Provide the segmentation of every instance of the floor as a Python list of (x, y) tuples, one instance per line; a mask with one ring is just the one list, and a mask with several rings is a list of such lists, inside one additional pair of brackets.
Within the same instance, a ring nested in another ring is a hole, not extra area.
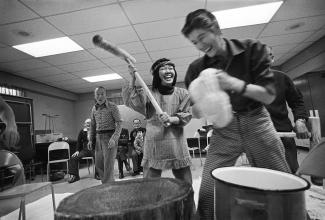
[[(66, 176), (65, 178), (55, 182), (53, 182), (54, 186), (54, 190), (56, 194), (69, 193), (74, 193), (83, 189), (97, 185), (101, 184), (100, 181), (93, 178), (92, 170), (90, 168), (91, 174), (88, 173), (87, 165), (83, 165), (83, 166), (80, 170), (80, 174), (81, 180), (71, 184), (67, 182), (68, 177)], [(198, 193), (201, 180), (201, 176), (203, 167), (204, 166), (200, 164), (204, 164), (205, 158), (200, 159), (198, 155), (194, 155), (197, 157), (193, 159), (193, 166), (191, 166), (192, 173), (193, 179), (193, 186), (195, 194), (195, 201), (197, 202), (198, 197)], [(5, 203), (2, 202), (0, 206), (0, 217), (7, 214), (18, 208), (19, 200), (12, 200)], [(128, 171), (124, 171), (125, 178), (121, 179), (118, 178), (118, 174), (117, 161), (115, 164), (115, 177), (116, 181), (122, 181), (130, 179), (138, 178), (142, 178), (142, 174), (134, 177)], [(38, 192), (31, 195), (27, 197), (26, 203), (32, 202), (43, 197), (49, 193), (49, 191), (45, 192)], [(305, 156), (308, 152), (304, 150), (299, 150), (298, 157), (300, 162)], [(164, 171), (162, 175), (164, 177), (173, 177), (172, 171)], [(39, 175), (31, 182), (41, 182), (41, 176)], [(47, 178), (44, 176), (44, 180)]]

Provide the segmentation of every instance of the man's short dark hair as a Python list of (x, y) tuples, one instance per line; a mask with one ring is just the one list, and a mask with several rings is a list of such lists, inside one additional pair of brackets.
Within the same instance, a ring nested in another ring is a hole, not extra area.
[(220, 27), (216, 18), (211, 12), (205, 9), (199, 9), (189, 13), (186, 18), (185, 23), (181, 31), (184, 36), (186, 37), (195, 29), (204, 29), (213, 31), (213, 32), (221, 34), (221, 32)]

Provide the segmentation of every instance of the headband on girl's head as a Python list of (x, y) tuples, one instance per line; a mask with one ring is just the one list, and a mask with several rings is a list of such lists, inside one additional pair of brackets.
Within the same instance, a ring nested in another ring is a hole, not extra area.
[(169, 60), (164, 60), (158, 63), (154, 66), (152, 67), (151, 72), (152, 74), (161, 67), (166, 65), (170, 65), (174, 67), (175, 69), (175, 64)]

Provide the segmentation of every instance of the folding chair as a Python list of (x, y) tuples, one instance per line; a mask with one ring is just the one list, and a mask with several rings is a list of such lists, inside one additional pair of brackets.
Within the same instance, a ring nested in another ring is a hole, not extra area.
[(89, 174), (90, 174), (90, 167), (89, 169), (90, 166), (89, 161), (90, 159), (93, 166), (93, 173), (95, 176), (95, 165), (94, 158), (90, 156), (91, 157), (84, 157), (80, 159), (86, 160)]
[(195, 158), (195, 150), (198, 150), (199, 151), (200, 159), (201, 167), (202, 165), (202, 160), (200, 146), (200, 139), (198, 138), (187, 138), (188, 149), (191, 153), (192, 151), (192, 157)]
[[(70, 150), (69, 145), (68, 143), (63, 141), (58, 141), (60, 142), (54, 142), (49, 145), (48, 150), (48, 155), (47, 172), (47, 181), (49, 181), (50, 171), (50, 164), (58, 163), (62, 163), (65, 162), (66, 164), (66, 170), (68, 175), (68, 163), (70, 159)], [(65, 158), (52, 160), (50, 158), (50, 153), (53, 153), (53, 151), (57, 151), (58, 150), (66, 150), (68, 154), (69, 155)]]
[[(51, 182), (45, 182), (29, 184), (25, 184), (17, 185), (16, 180), (20, 178), (20, 177), (16, 175), (23, 175), (24, 179), (24, 169), (22, 164), (18, 157), (13, 153), (9, 151), (5, 150), (0, 150), (0, 167), (2, 171), (7, 170), (13, 175), (12, 187), (0, 192), (0, 201), (14, 198), (21, 197), (19, 213), (18, 219), (26, 220), (26, 211), (25, 204), (26, 196), (34, 192), (44, 190), (44, 188), (49, 187), (51, 188), (52, 200), (53, 206), (53, 210), (55, 213), (55, 201), (54, 190)], [(1, 176), (1, 179), (5, 179), (5, 176)], [(25, 179), (22, 181), (25, 182)], [(4, 173), (1, 174), (4, 175)]]

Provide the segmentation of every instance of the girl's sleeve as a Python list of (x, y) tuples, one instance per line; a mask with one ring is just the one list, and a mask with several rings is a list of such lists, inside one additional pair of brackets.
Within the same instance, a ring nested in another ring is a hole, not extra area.
[(148, 101), (144, 91), (142, 90), (144, 89), (136, 89), (136, 87), (130, 88), (128, 85), (122, 88), (122, 96), (124, 104), (128, 107), (136, 111), (145, 116), (147, 117), (145, 118), (150, 118), (155, 112), (153, 105)]
[(146, 98), (144, 92), (142, 91), (137, 90), (136, 87), (131, 88), (128, 85), (122, 88), (122, 96), (124, 104), (134, 110), (144, 115), (146, 114)]
[(189, 123), (192, 118), (192, 114), (190, 110), (191, 108), (190, 104), (191, 104), (190, 96), (186, 90), (182, 90), (181, 97), (182, 97), (181, 101), (182, 100), (176, 113), (175, 112), (175, 116), (179, 118), (179, 122), (178, 126), (184, 126)]

